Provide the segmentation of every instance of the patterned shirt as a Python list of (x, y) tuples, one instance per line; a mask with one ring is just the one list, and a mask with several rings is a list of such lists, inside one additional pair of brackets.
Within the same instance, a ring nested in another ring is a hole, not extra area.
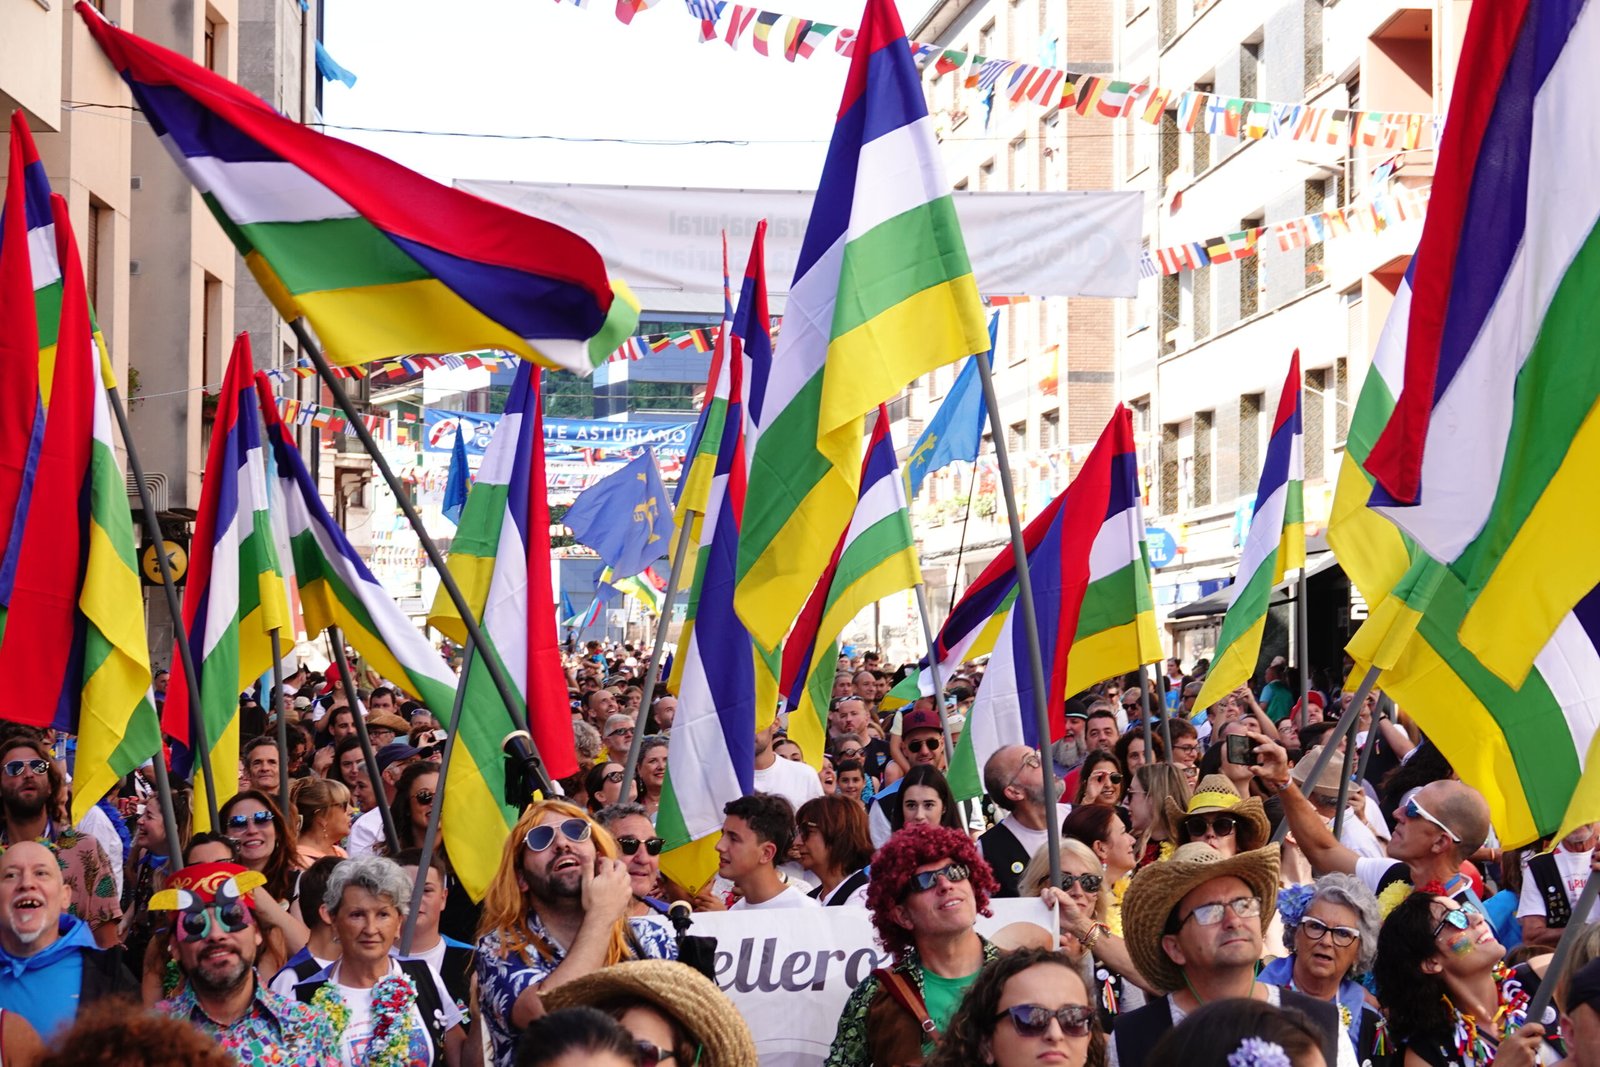
[[(85, 921), (94, 931), (104, 925), (118, 923), (123, 915), (113, 866), (104, 849), (94, 837), (74, 828), (68, 828), (57, 832), (53, 823), (47, 821), (45, 835), (38, 839), (54, 849), (63, 872), (63, 881), (72, 890), (67, 913)], [(0, 824), (0, 846), (11, 844), (9, 834)]]
[(229, 1025), (222, 1025), (210, 1018), (199, 1004), (191, 987), (187, 983), (178, 995), (157, 1005), (157, 1010), (177, 1019), (187, 1021), (209, 1036), (242, 1067), (273, 1065), (277, 1067), (341, 1067), (340, 1045), (327, 1015), (272, 992), (257, 979), (251, 1006), (242, 1018)]
[[(852, 992), (841, 1015), (834, 1040), (823, 1067), (870, 1067), (872, 1061), (867, 1030), (869, 1008), (879, 989), (880, 983), (878, 977), (869, 974)], [(909, 977), (919, 997), (926, 999), (922, 966), (915, 948), (910, 948), (891, 970)], [(993, 943), (980, 937), (985, 965), (999, 956), (999, 950)]]
[[(529, 925), (533, 934), (550, 947), (551, 954), (548, 959), (532, 948), (512, 955), (503, 950), (499, 931), (491, 931), (479, 939), (476, 962), (480, 1011), (487, 1022), (492, 1041), (492, 1063), (511, 1063), (519, 1033), (511, 1021), (514, 1004), (522, 992), (543, 982), (565, 959), (567, 950), (558, 944), (546, 930), (538, 914), (534, 912), (529, 914)], [(676, 940), (664, 927), (646, 918), (629, 919), (629, 926), (637, 957), (675, 960), (677, 956)]]

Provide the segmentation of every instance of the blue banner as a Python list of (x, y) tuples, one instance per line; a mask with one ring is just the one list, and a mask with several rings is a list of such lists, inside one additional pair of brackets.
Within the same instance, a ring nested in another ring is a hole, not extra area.
[[(670, 423), (617, 422), (594, 420), (545, 418), (544, 436), (548, 459), (635, 456), (645, 447), (653, 448), (662, 458), (684, 456), (694, 426), (694, 422)], [(494, 414), (431, 409), (424, 409), (424, 452), (452, 453), (458, 430), (465, 427), (464, 442), (468, 455), (483, 456), (500, 416)]]

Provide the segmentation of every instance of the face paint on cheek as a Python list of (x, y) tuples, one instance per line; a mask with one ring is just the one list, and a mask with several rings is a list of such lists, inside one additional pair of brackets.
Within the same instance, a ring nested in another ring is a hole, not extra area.
[(1453, 936), (1447, 943), (1447, 948), (1453, 955), (1462, 956), (1469, 954), (1475, 949), (1475, 943), (1466, 931)]

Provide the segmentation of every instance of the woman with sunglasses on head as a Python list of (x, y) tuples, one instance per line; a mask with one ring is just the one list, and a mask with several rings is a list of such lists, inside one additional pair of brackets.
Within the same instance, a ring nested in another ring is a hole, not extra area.
[(235, 794), (219, 811), (222, 831), (237, 847), (236, 862), (267, 877), (266, 884), (251, 891), (256, 918), (262, 929), (263, 941), (258, 967), (264, 974), (275, 974), (289, 957), (307, 944), (309, 933), (304, 924), (287, 910), (297, 894), (298, 877), (296, 837), (273, 800), (260, 791), (251, 789)]
[(1380, 919), (1377, 899), (1360, 881), (1348, 874), (1328, 873), (1309, 885), (1293, 886), (1278, 893), (1278, 911), (1283, 923), (1283, 939), (1291, 954), (1268, 963), (1258, 975), (1260, 981), (1335, 1003), (1360, 1061), (1380, 1062), (1388, 1044), (1378, 1003), (1356, 979), (1370, 970), (1377, 950)]
[(947, 1037), (929, 1063), (930, 1067), (971, 1067), (978, 1064), (1011, 1067), (1048, 1063), (1066, 1067), (1102, 1067), (1106, 1062), (1106, 1042), (1084, 980), (1070, 960), (1063, 954), (1025, 947), (986, 965), (951, 1021)]
[(1100, 873), (1109, 887), (1112, 898), (1105, 921), (1111, 933), (1122, 936), (1121, 900), (1136, 861), (1135, 850), (1136, 843), (1119, 809), (1107, 805), (1090, 803), (1076, 808), (1065, 818), (1062, 827), (1063, 836), (1078, 840), (1089, 848), (1101, 864)]
[(1121, 763), (1113, 753), (1096, 750), (1088, 755), (1081, 766), (1078, 781), (1078, 789), (1073, 801), (1074, 805), (1093, 804), (1102, 804), (1114, 806), (1121, 802), (1125, 778)]
[(294, 781), (290, 794), (292, 806), (298, 818), (296, 862), (303, 869), (325, 856), (345, 858), (348, 854), (341, 844), (349, 836), (353, 801), (349, 788), (331, 779), (305, 778)]
[(654, 827), (642, 804), (623, 802), (604, 807), (595, 814), (595, 821), (610, 832), (616, 843), (628, 873), (633, 890), (633, 903), (628, 913), (629, 918), (668, 913), (668, 902), (658, 898), (660, 875), (659, 857), (664, 841), (655, 832)]
[(806, 801), (796, 814), (797, 831), (795, 849), (802, 867), (819, 880), (819, 885), (808, 894), (826, 906), (847, 905), (865, 907), (870, 875), (869, 867), (873, 851), (866, 812), (861, 805), (841, 796), (822, 796)]
[(1535, 965), (1504, 966), (1505, 951), (1480, 911), (1462, 906), (1434, 883), (1413, 892), (1397, 905), (1381, 927), (1373, 973), (1402, 1067), (1528, 1067), (1560, 1061), (1565, 1052), (1555, 1032), (1553, 1011), (1543, 1021), (1526, 1019), (1527, 1003), (1541, 980)]
[(1136, 836), (1137, 867), (1141, 868), (1171, 853), (1177, 847), (1178, 831), (1175, 823), (1167, 811), (1167, 801), (1172, 800), (1181, 808), (1188, 804), (1191, 791), (1180, 769), (1169, 763), (1159, 762), (1146, 764), (1133, 773), (1128, 789), (1127, 804), (1130, 831)]

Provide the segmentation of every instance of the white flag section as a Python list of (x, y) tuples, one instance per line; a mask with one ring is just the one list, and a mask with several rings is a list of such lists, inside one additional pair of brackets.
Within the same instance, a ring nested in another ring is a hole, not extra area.
[[(795, 914), (805, 921), (790, 921), (771, 911), (696, 912), (689, 934), (717, 939), (715, 980), (745, 1020), (755, 1038), (761, 1067), (818, 1067), (826, 1057), (850, 992), (876, 968), (889, 966), (892, 960), (878, 945), (868, 910), (858, 907), (826, 907)], [(1046, 930), (1054, 939), (1057, 926), (1055, 911), (1038, 898), (990, 900), (992, 917), (979, 916), (975, 927), (982, 935), (1010, 948), (1040, 935), (1038, 930), (1006, 928), (1026, 924)], [(671, 933), (665, 916), (653, 918)]]

